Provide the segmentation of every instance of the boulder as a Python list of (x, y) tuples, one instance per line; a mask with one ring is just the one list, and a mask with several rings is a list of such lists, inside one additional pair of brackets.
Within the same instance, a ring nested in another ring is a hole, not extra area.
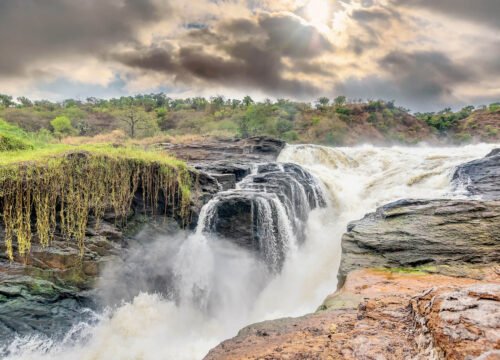
[(409, 268), (420, 267), (432, 272), (461, 276), (472, 276), (475, 268), (497, 263), (500, 258), (500, 202), (496, 201), (487, 202), (471, 200), (402, 200), (382, 207), (367, 215), (362, 219), (349, 224), (348, 231), (342, 238), (342, 257), (339, 272), (339, 287), (343, 285), (346, 275), (351, 271), (361, 268)]
[(469, 195), (478, 196), (482, 199), (500, 199), (500, 149), (495, 149), (485, 157), (459, 166), (456, 170), (453, 176), (453, 181), (456, 188), (464, 188)]

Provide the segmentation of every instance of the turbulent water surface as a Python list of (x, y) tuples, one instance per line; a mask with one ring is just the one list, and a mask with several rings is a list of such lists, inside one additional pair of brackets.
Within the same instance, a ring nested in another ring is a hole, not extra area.
[[(63, 339), (54, 340), (37, 337), (20, 338), (10, 344), (8, 359), (200, 359), (214, 346), (226, 338), (234, 336), (241, 327), (254, 322), (280, 317), (301, 315), (315, 310), (326, 296), (336, 289), (336, 274), (340, 258), (340, 240), (348, 222), (360, 218), (380, 205), (403, 198), (436, 198), (462, 196), (459, 189), (453, 189), (450, 180), (453, 170), (457, 165), (486, 155), (494, 146), (479, 145), (456, 148), (377, 148), (369, 146), (354, 148), (331, 148), (309, 145), (286, 146), (280, 155), (279, 162), (299, 164), (318, 179), (326, 196), (327, 207), (312, 207), (304, 225), (305, 239), (303, 245), (297, 247), (290, 230), (298, 231), (292, 224), (298, 219), (291, 219), (298, 211), (282, 210), (275, 197), (262, 189), (256, 189), (268, 195), (254, 195), (261, 206), (263, 232), (273, 220), (287, 242), (286, 259), (279, 273), (265, 264), (267, 260), (228, 241), (216, 238), (206, 231), (214, 205), (221, 199), (217, 198), (204, 207), (198, 230), (194, 234), (158, 235), (148, 239), (148, 246), (133, 250), (128, 266), (115, 264), (104, 271), (102, 286), (103, 301), (111, 307), (103, 313), (96, 314), (93, 323), (80, 323)], [(148, 282), (152, 273), (170, 279), (161, 296), (152, 291), (134, 294), (133, 288), (144, 289), (138, 285)], [(125, 274), (134, 272), (133, 282), (124, 283)], [(275, 220), (267, 219), (273, 211), (279, 214)], [(263, 238), (274, 240), (276, 235), (264, 234)], [(249, 191), (244, 183), (236, 191)]]

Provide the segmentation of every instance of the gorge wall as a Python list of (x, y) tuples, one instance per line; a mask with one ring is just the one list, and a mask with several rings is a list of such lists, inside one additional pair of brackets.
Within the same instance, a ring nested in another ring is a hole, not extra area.
[(258, 323), (242, 329), (235, 338), (227, 340), (209, 352), (205, 359), (444, 359), (497, 359), (500, 355), (499, 331), (500, 327), (500, 204), (497, 196), (500, 156), (497, 149), (484, 158), (459, 166), (451, 177), (452, 187), (466, 193), (469, 198), (429, 200), (402, 200), (380, 207), (360, 220), (350, 223), (342, 239), (342, 256), (339, 274), (339, 290), (328, 297), (315, 313), (297, 318), (286, 318)]

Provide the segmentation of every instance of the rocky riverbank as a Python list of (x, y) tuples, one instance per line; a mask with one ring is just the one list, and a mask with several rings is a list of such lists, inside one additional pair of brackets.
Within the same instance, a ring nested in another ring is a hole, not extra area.
[[(145, 226), (159, 221), (161, 229), (174, 233), (187, 222), (168, 210), (163, 195), (158, 196), (157, 209), (152, 209), (143, 196), (143, 190), (140, 185), (133, 198), (125, 220), (111, 208), (106, 209), (97, 226), (95, 217), (90, 213), (85, 232), (83, 258), (78, 243), (65, 240), (59, 222), (54, 230), (54, 239), (48, 248), (42, 247), (35, 238), (28, 257), (19, 256), (14, 243), (14, 261), (9, 260), (5, 246), (3, 222), (0, 220), (0, 338), (7, 341), (16, 335), (27, 335), (40, 334), (51, 336), (63, 335), (74, 323), (92, 316), (86, 309), (96, 308), (95, 286), (103, 269), (111, 262), (126, 256), (128, 248), (137, 240), (136, 236)], [(251, 172), (253, 164), (275, 161), (285, 143), (271, 139), (259, 137), (245, 140), (221, 141), (198, 145), (161, 145), (168, 151), (189, 162), (192, 185), (190, 211), (187, 225), (192, 228), (196, 226), (200, 209), (221, 190), (234, 188), (235, 184)], [(162, 217), (166, 212), (173, 220)], [(0, 350), (3, 343), (0, 339)], [(82, 153), (81, 157), (88, 156)]]
[(328, 297), (316, 313), (297, 318), (278, 319), (249, 326), (240, 331), (236, 337), (220, 344), (207, 355), (206, 359), (467, 359), (499, 359), (500, 352), (500, 204), (498, 200), (500, 155), (497, 150), (485, 158), (460, 166), (453, 177), (456, 187), (470, 195), (469, 200), (405, 200), (386, 205), (350, 224), (342, 240), (342, 259), (339, 272), (339, 290)]

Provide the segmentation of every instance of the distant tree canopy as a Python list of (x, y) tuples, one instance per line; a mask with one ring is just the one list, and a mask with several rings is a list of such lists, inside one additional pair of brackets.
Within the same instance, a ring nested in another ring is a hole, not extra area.
[[(394, 101), (350, 99), (342, 95), (330, 98), (323, 96), (312, 102), (299, 102), (281, 98), (274, 100), (267, 99), (258, 101), (249, 96), (238, 99), (226, 98), (220, 95), (210, 97), (173, 98), (163, 93), (157, 93), (106, 99), (91, 97), (84, 100), (68, 99), (58, 102), (43, 100), (32, 100), (26, 97), (19, 97), (14, 100), (10, 95), (0, 94), (0, 117), (29, 131), (50, 131), (59, 138), (71, 135), (91, 136), (119, 129), (125, 131), (130, 138), (141, 138), (165, 132), (171, 135), (191, 134), (246, 137), (257, 135), (270, 135), (290, 141), (306, 141), (333, 144), (343, 144), (350, 138), (355, 138), (368, 127), (380, 133), (380, 137), (408, 143), (424, 129), (434, 129), (437, 134), (445, 135), (456, 127), (460, 121), (480, 111), (491, 113), (500, 112), (500, 103), (494, 103), (476, 110), (472, 105), (455, 112), (448, 108), (434, 113), (416, 113), (414, 118), (407, 109), (397, 106)], [(495, 135), (496, 129), (492, 124), (487, 133)], [(412, 134), (406, 140), (405, 128)]]

